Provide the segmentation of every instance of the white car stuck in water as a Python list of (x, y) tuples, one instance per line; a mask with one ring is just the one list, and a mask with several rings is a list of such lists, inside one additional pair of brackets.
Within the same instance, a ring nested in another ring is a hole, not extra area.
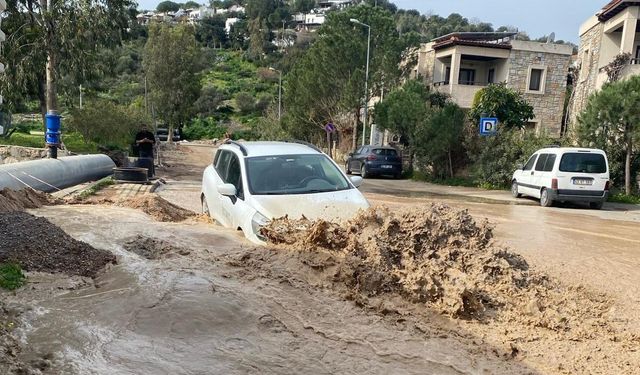
[(206, 168), (203, 175), (201, 198), (203, 212), (211, 216), (220, 224), (228, 228), (241, 229), (249, 240), (256, 243), (262, 243), (260, 229), (272, 219), (287, 216), (292, 219), (302, 218), (341, 221), (355, 216), (359, 210), (369, 208), (369, 203), (357, 188), (362, 184), (362, 178), (356, 176), (349, 178), (340, 170), (336, 163), (314, 146), (306, 143), (276, 142), (240, 142), (227, 141), (218, 150), (211, 165)]

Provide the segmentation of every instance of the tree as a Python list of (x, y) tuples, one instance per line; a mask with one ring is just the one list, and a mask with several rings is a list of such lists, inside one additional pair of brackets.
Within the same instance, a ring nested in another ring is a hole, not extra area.
[(383, 129), (389, 130), (406, 140), (412, 151), (413, 155), (425, 169), (431, 170), (433, 175), (438, 178), (442, 178), (448, 175), (453, 178), (454, 168), (452, 153), (461, 145), (462, 131), (464, 125), (465, 113), (445, 95), (438, 92), (431, 92), (420, 80), (412, 80), (390, 94), (381, 102), (376, 105), (375, 112), (376, 123)]
[(131, 20), (131, 9), (135, 7), (131, 0), (77, 0), (55, 1), (33, 0), (9, 0), (7, 4), (7, 18), (3, 22), (3, 26), (7, 24), (12, 28), (10, 36), (4, 47), (14, 59), (12, 65), (13, 74), (2, 78), (2, 92), (17, 90), (21, 93), (34, 90), (38, 93), (42, 110), (58, 110), (57, 81), (65, 75), (70, 80), (81, 83), (90, 78), (95, 72), (96, 58), (101, 48), (119, 43), (123, 32), (128, 27)]
[(170, 1), (161, 1), (157, 6), (156, 10), (159, 12), (175, 12), (179, 10), (180, 8), (180, 4)]
[(314, 0), (295, 0), (293, 7), (293, 11), (295, 12), (299, 12), (306, 13), (313, 9), (316, 5), (316, 1)]
[(374, 92), (379, 92), (383, 84), (387, 87), (392, 87), (397, 81), (400, 75), (399, 65), (406, 47), (398, 35), (391, 13), (379, 7), (359, 6), (349, 8), (343, 11), (329, 13), (326, 22), (319, 31), (315, 41), (299, 60), (295, 62), (290, 72), (286, 75), (284, 92), (286, 115), (283, 122), (286, 131), (297, 138), (308, 139), (323, 136), (323, 126), (330, 121), (337, 125), (340, 132), (351, 128), (355, 137), (357, 133), (357, 123), (363, 103), (367, 42), (367, 29), (361, 26), (352, 24), (349, 19), (354, 18), (371, 26), (371, 47), (369, 96)]
[(149, 123), (149, 119), (144, 116), (141, 111), (128, 107), (118, 105), (110, 101), (104, 100), (89, 101), (82, 109), (74, 109), (71, 113), (71, 118), (69, 122), (69, 129), (79, 132), (85, 140), (94, 142), (103, 146), (115, 146), (125, 148), (132, 140), (135, 133), (141, 126)]
[(454, 151), (461, 151), (456, 154), (463, 154), (460, 146), (465, 122), (465, 112), (455, 103), (448, 101), (442, 107), (434, 106), (430, 107), (430, 113), (424, 121), (424, 125), (417, 128), (413, 137), (415, 141), (413, 145), (414, 151), (419, 158), (418, 160), (431, 167), (433, 175), (438, 178), (443, 178), (447, 175), (452, 178), (454, 177), (454, 168), (453, 155)]
[(228, 37), (225, 28), (226, 17), (223, 15), (214, 15), (214, 16), (203, 18), (196, 26), (196, 39), (205, 46), (210, 47), (221, 47), (228, 44)]
[(199, 51), (195, 46), (195, 39), (193, 27), (186, 25), (178, 25), (174, 26), (154, 24), (149, 28), (149, 38), (144, 49), (143, 65), (150, 89), (153, 106), (168, 125), (170, 134), (174, 128), (181, 128), (190, 117), (192, 113), (192, 105), (198, 98), (201, 86), (198, 76)]
[[(578, 121), (579, 123), (578, 132), (581, 142), (585, 146), (597, 146), (606, 150), (617, 149), (624, 149), (624, 182), (626, 195), (632, 194), (633, 174), (638, 171), (632, 168), (637, 161), (637, 155), (634, 159), (634, 151), (637, 152), (640, 135), (640, 90), (640, 76), (633, 76), (627, 80), (609, 83), (604, 86), (601, 90), (591, 96), (583, 113), (579, 115)], [(617, 177), (614, 173), (614, 184)]]
[(501, 125), (507, 128), (523, 128), (529, 120), (533, 119), (535, 116), (533, 107), (525, 100), (522, 94), (508, 87), (503, 83), (490, 85), (477, 92), (471, 109), (469, 115), (470, 118), (474, 124), (479, 124), (480, 118), (485, 117), (497, 117)]
[(188, 1), (182, 5), (182, 9), (196, 9), (201, 7), (201, 4), (198, 3), (194, 1)]
[(194, 104), (194, 108), (196, 113), (199, 117), (207, 117), (213, 115), (216, 111), (218, 106), (225, 100), (225, 96), (214, 86), (206, 86), (202, 88), (200, 96)]

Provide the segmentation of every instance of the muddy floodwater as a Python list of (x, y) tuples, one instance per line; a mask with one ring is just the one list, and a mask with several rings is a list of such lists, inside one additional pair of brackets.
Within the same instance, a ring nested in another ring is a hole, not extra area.
[[(487, 372), (530, 372), (521, 363), (506, 361), (492, 353), (492, 347), (472, 346), (473, 336), (460, 332), (454, 338), (447, 334), (426, 335), (400, 318), (388, 319), (378, 314), (368, 312), (324, 289), (304, 287), (294, 279), (257, 277), (250, 271), (228, 265), (228, 261), (250, 248), (237, 234), (202, 224), (156, 223), (138, 211), (122, 208), (87, 206), (62, 206), (31, 211), (47, 218), (73, 236), (98, 248), (108, 248), (118, 256), (120, 263), (95, 280), (95, 286), (89, 285), (48, 298), (44, 298), (22, 333), (28, 345), (21, 358), (32, 363), (44, 357), (53, 359), (47, 373), (98, 374), (188, 374), (307, 373), (320, 374), (343, 373), (427, 373), (450, 374)], [(150, 260), (125, 250), (122, 245), (135, 236), (153, 237), (189, 247), (191, 251), (188, 255), (166, 254), (163, 260)], [(434, 321), (446, 320), (434, 315)]]
[[(361, 189), (373, 204), (395, 208), (420, 208), (436, 202), (468, 210), (475, 219), (489, 218), (497, 243), (522, 256), (535, 271), (547, 276), (567, 294), (562, 303), (567, 312), (582, 305), (571, 296), (593, 296), (591, 308), (598, 316), (569, 316), (571, 329), (550, 329), (526, 322), (526, 316), (507, 321), (457, 319), (427, 306), (411, 303), (398, 294), (358, 296), (321, 273), (330, 258), (319, 259), (284, 253), (275, 248), (258, 248), (246, 241), (240, 233), (222, 228), (195, 216), (183, 222), (161, 222), (139, 210), (111, 205), (51, 206), (27, 211), (50, 220), (75, 239), (114, 254), (119, 261), (94, 278), (30, 273), (27, 286), (13, 295), (6, 294), (6, 306), (22, 312), (16, 333), (23, 346), (17, 358), (28, 366), (27, 373), (62, 374), (640, 374), (640, 302), (640, 211), (609, 209), (595, 211), (562, 207), (543, 210), (532, 202), (498, 201), (499, 192), (471, 192), (471, 199), (446, 194), (446, 187), (429, 193), (415, 182), (371, 179)], [(166, 183), (158, 195), (184, 208), (198, 211), (201, 172), (212, 159), (212, 148), (192, 147), (164, 154)], [(545, 295), (530, 295), (532, 310), (544, 313), (536, 299)]]

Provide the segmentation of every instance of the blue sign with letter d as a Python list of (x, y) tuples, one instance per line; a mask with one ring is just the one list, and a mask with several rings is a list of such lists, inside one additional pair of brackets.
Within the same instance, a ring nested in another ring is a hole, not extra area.
[(485, 136), (489, 136), (494, 135), (497, 133), (498, 123), (498, 119), (496, 118), (481, 118), (480, 121), (480, 135)]

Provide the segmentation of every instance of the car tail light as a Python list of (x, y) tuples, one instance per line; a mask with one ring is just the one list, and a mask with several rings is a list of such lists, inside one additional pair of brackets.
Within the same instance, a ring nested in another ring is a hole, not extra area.
[(555, 177), (553, 180), (552, 178), (551, 187), (552, 189), (557, 190), (558, 188), (558, 181)]
[(604, 190), (607, 191), (610, 189), (610, 181), (608, 180), (605, 185), (605, 186)]
[(370, 161), (376, 160), (377, 159), (376, 155), (369, 155), (368, 157), (367, 155), (367, 160)]

